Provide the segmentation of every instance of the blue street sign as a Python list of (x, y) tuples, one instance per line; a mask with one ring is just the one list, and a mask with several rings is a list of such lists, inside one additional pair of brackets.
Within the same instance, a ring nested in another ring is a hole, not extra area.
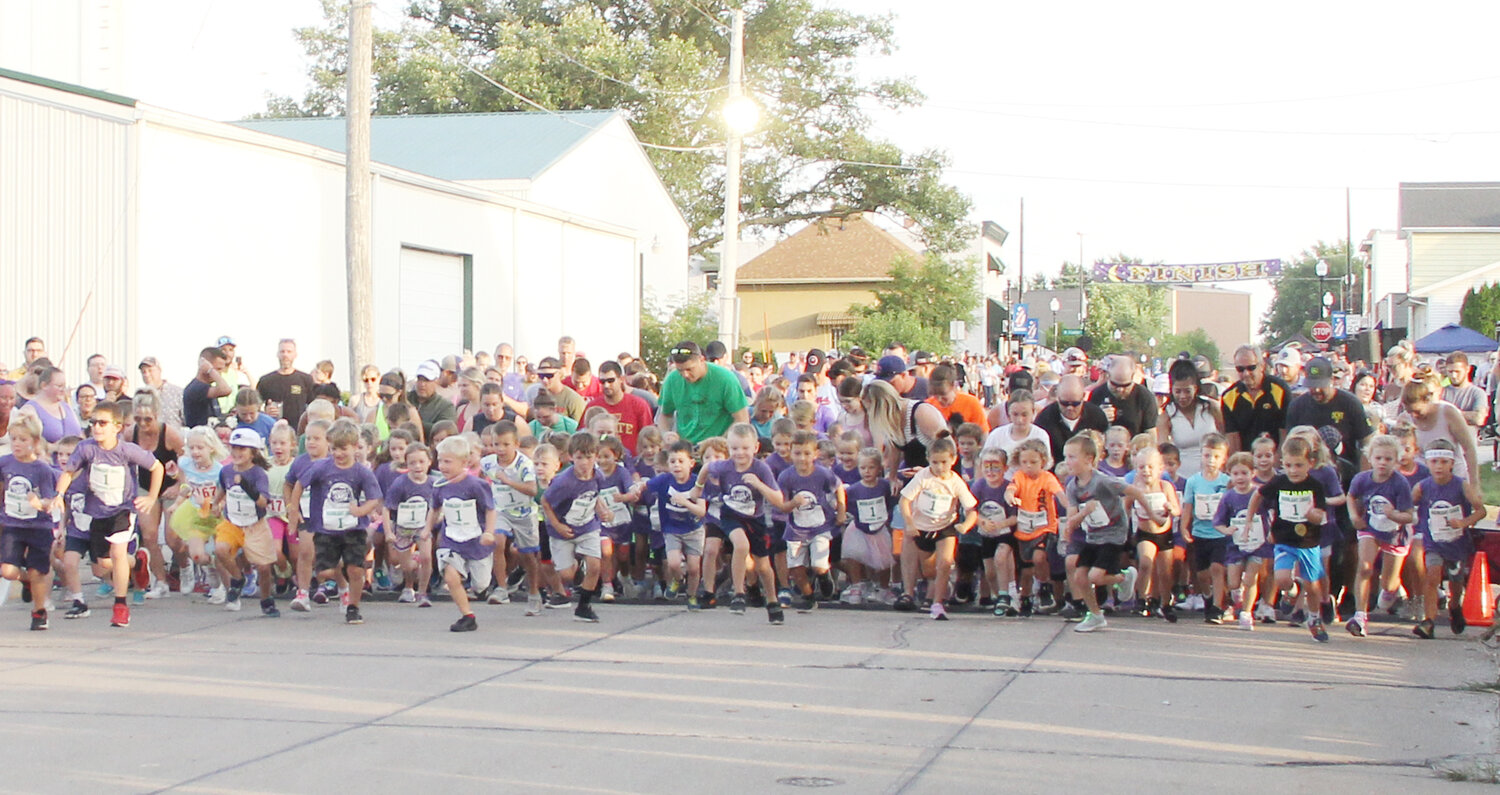
[(1025, 326), (1025, 335), (1023, 344), (1032, 345), (1036, 345), (1040, 344), (1040, 325), (1039, 320), (1034, 318), (1026, 321)]
[(1014, 331), (1026, 329), (1028, 327), (1029, 313), (1027, 304), (1021, 303), (1016, 303), (1012, 308), (1011, 329)]
[(1331, 312), (1332, 338), (1343, 338), (1347, 336), (1347, 315), (1343, 312)]

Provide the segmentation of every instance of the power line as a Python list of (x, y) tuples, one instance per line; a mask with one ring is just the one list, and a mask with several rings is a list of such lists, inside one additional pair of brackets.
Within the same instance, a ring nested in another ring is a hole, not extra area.
[(1500, 135), (1500, 130), (1402, 131), (1352, 130), (1347, 131), (1305, 130), (1246, 129), (1186, 126), (1096, 119), (1083, 119), (1018, 113), (969, 107), (927, 103), (924, 107), (1036, 121), (1190, 132), (1237, 134), (1307, 136), (1410, 137), (1414, 138), (1467, 135)]
[(686, 97), (710, 95), (727, 90), (727, 86), (716, 86), (708, 89), (692, 90), (676, 90), (644, 86), (636, 83), (617, 78), (575, 59), (559, 49), (555, 49), (554, 53), (559, 57), (607, 81), (621, 85), (641, 93)]

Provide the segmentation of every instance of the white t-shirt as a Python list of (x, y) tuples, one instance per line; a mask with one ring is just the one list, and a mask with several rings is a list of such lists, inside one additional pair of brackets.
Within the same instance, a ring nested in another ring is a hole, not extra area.
[[(1041, 442), (1046, 449), (1050, 450), (1050, 438), (1047, 432), (1034, 424), (1030, 426), (1029, 435), (1024, 439), (1014, 439), (1012, 431), (1013, 424), (1006, 424), (992, 430), (986, 439), (984, 447), (998, 447), (1005, 450), (1011, 470), (1018, 465), (1014, 458), (1014, 451), (1025, 439), (1035, 439)], [(1050, 463), (1047, 468), (1051, 468)]]

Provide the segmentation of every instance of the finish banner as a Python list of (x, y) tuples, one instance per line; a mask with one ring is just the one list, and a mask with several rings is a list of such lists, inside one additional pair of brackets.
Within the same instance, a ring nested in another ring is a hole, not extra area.
[(1225, 263), (1186, 265), (1146, 265), (1095, 262), (1093, 277), (1095, 281), (1122, 283), (1149, 284), (1180, 284), (1243, 280), (1274, 279), (1282, 272), (1282, 263), (1280, 259), (1261, 260)]

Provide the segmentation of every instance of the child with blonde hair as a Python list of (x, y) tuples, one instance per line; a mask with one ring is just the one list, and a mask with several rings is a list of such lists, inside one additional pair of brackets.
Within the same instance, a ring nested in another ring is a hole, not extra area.
[(1349, 493), (1349, 511), (1357, 535), (1358, 559), (1355, 588), (1356, 612), (1346, 625), (1350, 635), (1365, 637), (1371, 584), (1375, 560), (1381, 558), (1381, 588), (1377, 604), (1389, 608), (1399, 587), (1401, 569), (1410, 550), (1410, 526), (1413, 521), (1413, 486), (1396, 470), (1401, 452), (1400, 443), (1390, 435), (1375, 435), (1366, 444), (1365, 454), (1371, 468), (1356, 475), (1351, 483)]

